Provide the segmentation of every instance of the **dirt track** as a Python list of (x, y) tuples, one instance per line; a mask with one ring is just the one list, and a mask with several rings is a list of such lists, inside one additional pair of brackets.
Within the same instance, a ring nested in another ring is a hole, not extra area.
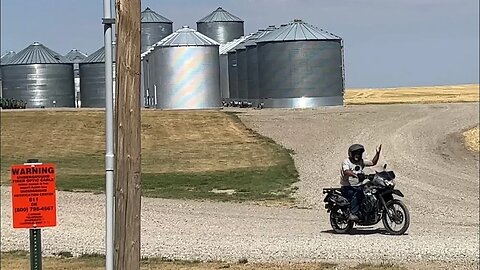
[[(295, 160), (301, 179), (297, 195), (300, 206), (310, 209), (277, 208), (253, 205), (152, 199), (143, 199), (142, 230), (142, 251), (144, 256), (163, 256), (171, 258), (213, 260), (236, 260), (247, 257), (249, 261), (312, 261), (316, 260), (347, 261), (381, 260), (394, 261), (447, 261), (467, 263), (475, 270), (479, 259), (479, 171), (478, 156), (464, 151), (455, 134), (478, 123), (478, 104), (450, 104), (446, 105), (408, 105), (368, 106), (311, 110), (248, 110), (240, 116), (246, 125), (295, 151)], [(412, 223), (407, 235), (395, 237), (386, 235), (378, 227), (358, 230), (356, 235), (336, 235), (331, 233), (327, 214), (323, 208), (321, 188), (338, 185), (340, 164), (349, 145), (356, 142), (364, 143), (369, 154), (373, 154), (376, 144), (384, 145), (380, 163), (386, 162), (396, 173), (399, 181), (396, 186), (407, 195), (405, 200), (411, 211)], [(46, 253), (68, 250), (78, 254), (84, 252), (103, 252), (104, 195), (59, 193), (59, 227), (45, 231), (43, 239)], [(28, 235), (26, 231), (12, 231), (10, 223), (10, 200), (7, 188), (2, 188), (2, 250), (27, 249)]]

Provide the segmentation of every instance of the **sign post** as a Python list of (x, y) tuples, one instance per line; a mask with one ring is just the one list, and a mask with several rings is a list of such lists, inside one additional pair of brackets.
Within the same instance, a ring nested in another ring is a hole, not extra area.
[(41, 245), (42, 247), (41, 240), (41, 229), (31, 229), (29, 230), (30, 236), (30, 260), (31, 270), (41, 270), (42, 268), (42, 256)]
[(56, 169), (54, 164), (48, 164), (38, 163), (38, 160), (31, 159), (22, 165), (12, 165), (11, 168), (13, 228), (25, 228), (30, 229), (30, 258), (32, 270), (42, 270), (41, 234), (41, 227), (55, 227), (57, 222), (56, 215)]

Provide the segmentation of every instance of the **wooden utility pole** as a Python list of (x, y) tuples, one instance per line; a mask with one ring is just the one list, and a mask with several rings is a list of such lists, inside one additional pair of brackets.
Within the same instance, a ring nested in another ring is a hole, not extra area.
[(140, 233), (141, 211), (141, 135), (140, 80), (140, 0), (116, 0), (116, 19), (117, 45), (116, 56), (116, 93), (115, 97), (116, 127), (116, 148), (115, 215), (115, 269), (122, 270), (140, 270)]

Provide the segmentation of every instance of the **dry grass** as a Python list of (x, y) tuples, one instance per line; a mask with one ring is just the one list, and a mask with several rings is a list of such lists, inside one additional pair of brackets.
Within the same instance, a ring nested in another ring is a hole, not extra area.
[[(142, 169), (144, 173), (192, 172), (223, 171), (240, 168), (259, 167), (267, 167), (276, 164), (275, 155), (258, 137), (255, 133), (249, 131), (238, 121), (233, 116), (220, 112), (191, 111), (181, 112), (153, 111), (149, 110), (142, 113)], [(45, 111), (1, 112), (1, 139), (2, 177), (8, 177), (8, 166), (13, 163), (23, 162), (29, 158), (39, 157), (44, 161), (59, 162), (59, 172), (63, 174), (103, 174), (104, 154), (104, 111), (50, 111)]]
[(384, 89), (347, 89), (345, 93), (345, 101), (346, 105), (382, 104), (422, 103), (445, 103), (468, 102), (479, 102), (479, 84), (464, 84), (466, 85), (442, 86), (420, 87), (382, 88)]
[[(213, 262), (181, 261), (170, 261), (162, 259), (147, 259), (141, 261), (141, 269), (160, 270), (158, 269), (173, 270), (206, 270), (221, 269), (244, 270), (254, 270), (258, 269), (267, 270), (285, 270), (289, 269), (296, 270), (322, 270), (345, 269), (370, 270), (401, 270), (406, 268), (388, 264), (361, 264), (354, 266), (344, 266), (340, 267), (336, 264), (326, 263), (310, 263), (288, 264), (261, 264), (242, 262), (235, 263)], [(43, 258), (42, 265), (45, 270), (75, 269), (90, 270), (97, 270), (104, 269), (104, 258), (101, 256), (91, 256), (87, 255), (79, 258), (57, 258), (51, 257)], [(26, 252), (18, 251), (20, 252), (10, 252), (2, 253), (1, 269), (9, 269), (13, 270), (20, 269), (29, 269), (29, 258)]]
[[(324, 262), (310, 263), (250, 263), (246, 259), (240, 260), (236, 263), (216, 262), (182, 261), (173, 261), (161, 258), (150, 258), (141, 260), (141, 269), (157, 270), (161, 269), (170, 270), (206, 270), (221, 269), (244, 270), (254, 270), (258, 269), (265, 270), (341, 270), (404, 270), (408, 269), (421, 270), (452, 269), (476, 269), (475, 263), (459, 264), (455, 264), (440, 262), (431, 262), (398, 264), (394, 264), (386, 262), (370, 263), (355, 263), (351, 262), (333, 263)], [(80, 269), (85, 270), (97, 270), (104, 269), (105, 258), (101, 255), (95, 254), (88, 254), (78, 257), (44, 257), (42, 261), (43, 269), (48, 270)], [(22, 269), (29, 269), (29, 256), (27, 252), (23, 251), (15, 251), (11, 252), (2, 252), (0, 269), (9, 269), (13, 270)]]
[[(290, 203), (292, 199), (291, 194), (294, 190), (291, 185), (297, 180), (298, 175), (288, 151), (272, 141), (246, 128), (236, 115), (219, 111), (167, 111), (145, 110), (142, 114), (142, 191), (144, 196), (181, 199), (233, 201), (277, 201)], [(23, 163), (30, 158), (37, 158), (41, 161), (55, 163), (57, 167), (57, 189), (68, 191), (82, 191), (101, 192), (105, 189), (104, 174), (104, 112), (99, 110), (70, 110), (1, 111), (1, 153), (2, 183), (9, 184), (9, 167), (13, 164)], [(231, 193), (221, 192), (233, 189)]]
[(480, 150), (480, 137), (479, 126), (476, 127), (464, 132), (463, 134), (465, 142), (465, 144), (469, 150), (479, 152)]

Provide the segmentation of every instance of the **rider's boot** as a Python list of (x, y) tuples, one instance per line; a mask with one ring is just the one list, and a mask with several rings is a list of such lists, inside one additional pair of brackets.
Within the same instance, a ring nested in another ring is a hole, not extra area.
[(350, 214), (348, 219), (349, 221), (353, 221), (357, 222), (359, 221), (359, 217), (358, 216), (354, 214)]

